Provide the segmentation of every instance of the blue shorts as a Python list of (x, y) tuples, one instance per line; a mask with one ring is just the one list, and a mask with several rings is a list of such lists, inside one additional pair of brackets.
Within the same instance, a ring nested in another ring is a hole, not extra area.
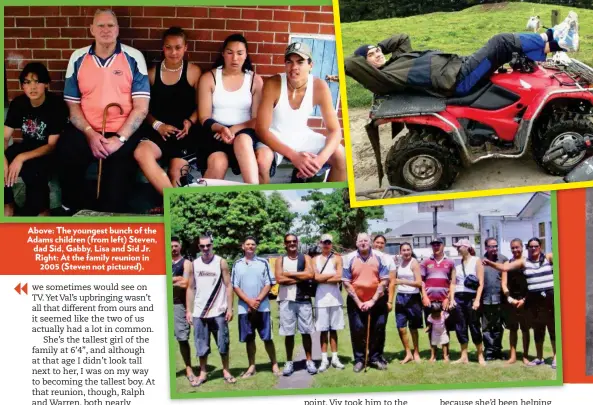
[(398, 293), (396, 297), (396, 306), (395, 310), (396, 316), (396, 324), (397, 328), (405, 328), (409, 325), (409, 329), (419, 329), (423, 327), (422, 310), (422, 305), (421, 298), (419, 293), (411, 294), (406, 294)]
[(242, 343), (254, 341), (255, 339), (255, 331), (257, 331), (262, 341), (268, 341), (272, 340), (272, 324), (270, 312), (251, 311), (253, 312), (246, 314), (241, 314), (238, 316), (239, 330), (239, 339)]
[(219, 352), (222, 356), (228, 354), (229, 348), (229, 333), (228, 324), (225, 319), (225, 314), (210, 318), (193, 318), (194, 332), (194, 337), (196, 348), (197, 357), (203, 357), (210, 354), (210, 333), (214, 336)]

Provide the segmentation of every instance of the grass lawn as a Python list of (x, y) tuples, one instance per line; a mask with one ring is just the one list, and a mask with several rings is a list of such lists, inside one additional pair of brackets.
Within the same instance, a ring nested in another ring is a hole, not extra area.
[[(314, 376), (311, 388), (370, 387), (392, 387), (397, 391), (397, 386), (422, 384), (417, 389), (423, 389), (422, 385), (429, 384), (504, 382), (554, 380), (557, 373), (548, 365), (531, 368), (524, 367), (520, 361), (511, 366), (506, 366), (503, 361), (489, 362), (485, 368), (476, 364), (475, 349), (470, 342), (470, 359), (473, 363), (466, 365), (445, 364), (441, 361), (432, 364), (425, 360), (429, 358), (430, 350), (427, 334), (420, 333), (420, 346), (423, 362), (419, 364), (412, 363), (401, 366), (398, 361), (404, 357), (403, 348), (395, 324), (394, 313), (389, 314), (386, 339), (385, 356), (389, 363), (388, 371), (380, 371), (369, 368), (367, 373), (353, 373), (352, 368), (352, 353), (347, 315), (344, 309), (346, 328), (339, 333), (339, 355), (346, 367), (343, 371), (332, 368), (325, 372)], [(209, 358), (209, 381), (198, 388), (192, 388), (185, 377), (185, 367), (178, 349), (176, 353), (177, 388), (178, 393), (247, 390), (269, 390), (274, 388), (279, 378), (272, 376), (269, 361), (262, 342), (257, 338), (257, 351), (256, 362), (258, 373), (253, 377), (245, 380), (239, 379), (235, 385), (225, 384), (222, 379), (221, 364), (214, 340), (211, 345), (212, 353)], [(230, 362), (232, 374), (237, 377), (247, 368), (248, 363), (244, 344), (239, 343), (237, 319), (233, 319), (230, 325)], [(272, 302), (273, 333), (277, 357), (281, 368), (285, 360), (284, 339), (278, 336), (278, 306), (276, 302)], [(451, 333), (451, 360), (459, 359), (459, 345), (454, 333)], [(197, 375), (198, 365), (192, 336), (191, 340), (192, 362)], [(548, 338), (546, 340), (544, 356), (551, 362), (552, 351)], [(298, 333), (295, 342), (295, 355), (302, 342)], [(503, 346), (508, 351), (508, 332), (505, 331)], [(535, 347), (532, 339), (530, 354), (535, 355)]]
[[(502, 3), (493, 5), (479, 5), (457, 12), (446, 13), (440, 12), (403, 18), (397, 18), (341, 24), (344, 56), (351, 55), (356, 48), (363, 44), (375, 44), (395, 33), (407, 33), (411, 36), (413, 49), (417, 50), (436, 49), (461, 55), (469, 55), (483, 46), (492, 35), (504, 32), (525, 32), (527, 20), (530, 16), (539, 15), (544, 26), (551, 26), (551, 10), (560, 10), (560, 22), (564, 19), (570, 10), (575, 10), (579, 16), (580, 51), (569, 55), (593, 67), (593, 10), (589, 10), (533, 3)], [(350, 108), (371, 106), (372, 94), (352, 79), (347, 77), (347, 90), (348, 104)]]

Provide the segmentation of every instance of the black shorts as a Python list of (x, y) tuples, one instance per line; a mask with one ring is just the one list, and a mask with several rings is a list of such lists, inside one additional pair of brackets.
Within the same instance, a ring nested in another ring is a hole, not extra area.
[(507, 330), (512, 331), (516, 331), (520, 328), (522, 332), (528, 332), (530, 328), (529, 319), (530, 316), (525, 307), (517, 308), (508, 303), (503, 305), (503, 319)]
[(200, 125), (191, 126), (189, 133), (183, 138), (179, 140), (175, 136), (171, 136), (165, 141), (160, 134), (147, 124), (144, 124), (142, 130), (143, 137), (142, 141), (147, 140), (152, 142), (161, 150), (162, 154), (161, 158), (165, 163), (169, 163), (170, 160), (177, 158), (188, 160), (191, 156), (195, 154), (196, 145), (200, 134)]
[[(198, 165), (203, 174), (207, 169), (207, 160), (210, 155), (216, 152), (224, 152), (228, 158), (229, 166), (235, 175), (240, 175), (240, 170), (239, 165), (234, 152), (233, 144), (227, 144), (214, 138), (215, 133), (210, 131), (209, 129), (202, 129), (197, 147)], [(254, 150), (259, 141), (254, 129), (250, 128), (245, 128), (235, 135), (246, 134), (252, 138)]]

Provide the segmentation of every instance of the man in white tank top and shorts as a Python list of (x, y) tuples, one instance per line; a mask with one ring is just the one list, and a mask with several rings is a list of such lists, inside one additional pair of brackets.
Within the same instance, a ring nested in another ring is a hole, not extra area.
[[(287, 47), (285, 53), (285, 72), (271, 77), (265, 82), (261, 101), (257, 116), (256, 131), (260, 139), (266, 145), (257, 145), (258, 148), (267, 148), (268, 152), (263, 156), (271, 167), (274, 158), (279, 165), (284, 156), (290, 160), (298, 171), (297, 177), (305, 179), (315, 176), (327, 165), (332, 166), (327, 181), (346, 181), (346, 169), (344, 148), (341, 144), (342, 136), (341, 130), (328, 85), (324, 80), (311, 76), (313, 65), (311, 48), (306, 43), (294, 42)], [(325, 126), (327, 135), (325, 136), (308, 128), (308, 120), (313, 114), (314, 106), (319, 106)]]
[(342, 259), (340, 255), (336, 254), (332, 251), (333, 237), (329, 234), (323, 234), (320, 239), (321, 254), (312, 259), (315, 272), (315, 279), (318, 283), (315, 298), (316, 318), (315, 329), (320, 332), (321, 355), (322, 359), (318, 372), (324, 372), (329, 368), (330, 364), (327, 353), (328, 335), (329, 334), (330, 345), (332, 353), (331, 365), (337, 369), (344, 369), (344, 365), (340, 361), (338, 357), (338, 336), (337, 331), (344, 329), (343, 300), (338, 284), (341, 282), (342, 272)]
[(189, 286), (187, 290), (187, 321), (194, 325), (194, 339), (200, 364), (200, 376), (191, 384), (194, 388), (207, 381), (207, 360), (210, 353), (210, 334), (214, 335), (222, 361), (223, 369), (223, 378), (226, 383), (234, 384), (236, 380), (229, 371), (229, 333), (228, 324), (233, 318), (233, 290), (227, 261), (214, 254), (212, 236), (202, 234), (199, 238), (199, 246), (201, 254), (193, 263), (193, 272), (191, 272)]
[(310, 282), (314, 277), (314, 272), (311, 263), (311, 259), (307, 256), (298, 252), (298, 239), (296, 235), (290, 233), (285, 235), (284, 240), (286, 255), (277, 259), (275, 263), (275, 275), (276, 281), (279, 285), (278, 297), (279, 309), (279, 334), (285, 337), (285, 345), (287, 356), (287, 361), (283, 370), (283, 376), (289, 376), (295, 371), (292, 359), (294, 348), (294, 335), (297, 328), (301, 334), (306, 357), (306, 369), (309, 374), (316, 374), (317, 370), (312, 359), (312, 342), (311, 335), (314, 331), (312, 304), (311, 300), (315, 292), (309, 288)]

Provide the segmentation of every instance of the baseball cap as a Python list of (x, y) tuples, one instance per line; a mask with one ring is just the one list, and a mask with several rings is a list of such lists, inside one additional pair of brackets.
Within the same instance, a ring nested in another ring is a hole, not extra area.
[(366, 58), (368, 51), (377, 47), (376, 45), (366, 44), (364, 44), (357, 48), (354, 52), (354, 54)]
[(469, 240), (469, 239), (462, 239), (452, 245), (455, 247), (462, 247), (460, 246), (468, 247), (468, 248), (473, 246)]
[(294, 42), (287, 47), (285, 51), (285, 58), (292, 54), (296, 54), (300, 56), (305, 59), (312, 59), (312, 52), (310, 47), (306, 43), (298, 42)]
[(332, 235), (328, 234), (323, 234), (320, 238), (319, 240), (322, 242), (327, 241), (333, 242), (333, 238)]
[(437, 244), (443, 244), (443, 243), (442, 239), (438, 238), (432, 238), (431, 243), (430, 241), (430, 245)]

